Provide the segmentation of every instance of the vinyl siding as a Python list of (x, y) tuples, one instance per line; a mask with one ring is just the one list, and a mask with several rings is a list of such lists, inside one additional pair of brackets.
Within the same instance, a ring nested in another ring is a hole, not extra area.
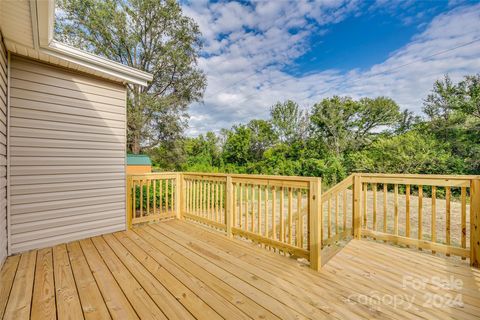
[(7, 181), (6, 174), (7, 170), (6, 165), (7, 161), (6, 157), (7, 151), (6, 145), (7, 137), (7, 62), (7, 54), (1, 33), (0, 34), (0, 269), (7, 255), (7, 229), (6, 190)]
[(121, 85), (12, 55), (11, 64), (10, 166), (10, 225), (12, 253), (43, 247), (101, 234), (125, 229), (125, 88)]

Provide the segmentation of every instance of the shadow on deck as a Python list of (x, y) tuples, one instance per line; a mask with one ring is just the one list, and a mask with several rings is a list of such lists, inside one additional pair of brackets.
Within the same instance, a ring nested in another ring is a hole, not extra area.
[(236, 239), (229, 240), (223, 235), (184, 221), (171, 220), (165, 222), (137, 227), (129, 231), (106, 235), (9, 257), (0, 274), (0, 319), (48, 319), (63, 318), (67, 315), (72, 319), (136, 319), (251, 319), (279, 318), (284, 319), (362, 318), (427, 319), (477, 319), (480, 314), (480, 270), (472, 268), (464, 261), (434, 256), (410, 249), (404, 249), (369, 241), (352, 240), (326, 263), (318, 273), (296, 260), (283, 257)]

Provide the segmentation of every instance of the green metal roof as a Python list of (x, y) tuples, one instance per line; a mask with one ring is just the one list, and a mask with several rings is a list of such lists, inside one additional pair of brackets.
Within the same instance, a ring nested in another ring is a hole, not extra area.
[(152, 164), (150, 158), (148, 157), (150, 156), (138, 154), (140, 155), (134, 154), (127, 154), (127, 165), (150, 165)]

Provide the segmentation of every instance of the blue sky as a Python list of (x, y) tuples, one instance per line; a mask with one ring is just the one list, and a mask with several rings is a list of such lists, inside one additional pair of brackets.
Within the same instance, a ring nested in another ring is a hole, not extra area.
[(398, 1), (390, 0), (362, 1), (354, 0), (240, 1), (215, 1), (196, 0), (183, 2), (183, 11), (197, 21), (203, 34), (205, 45), (198, 65), (207, 75), (208, 84), (203, 103), (194, 103), (190, 109), (191, 116), (189, 134), (194, 135), (211, 130), (215, 131), (255, 118), (266, 118), (271, 104), (288, 99), (295, 100), (307, 109), (322, 98), (334, 95), (346, 95), (358, 98), (366, 96), (373, 97), (382, 95), (392, 97), (403, 109), (407, 108), (420, 114), (423, 99), (431, 88), (434, 81), (446, 73), (459, 80), (464, 74), (480, 73), (480, 41), (431, 58), (430, 55), (480, 39), (480, 1)]
[[(299, 75), (333, 68), (344, 71), (355, 68), (365, 69), (388, 58), (390, 53), (408, 43), (413, 36), (421, 30), (439, 13), (449, 9), (448, 1), (419, 1), (406, 12), (400, 7), (395, 7), (393, 11), (381, 10), (376, 10), (348, 18), (329, 29), (322, 29), (318, 32), (314, 32), (309, 39), (309, 49), (305, 54), (293, 61), (291, 65), (286, 66), (284, 71)], [(405, 21), (406, 16), (413, 20)]]

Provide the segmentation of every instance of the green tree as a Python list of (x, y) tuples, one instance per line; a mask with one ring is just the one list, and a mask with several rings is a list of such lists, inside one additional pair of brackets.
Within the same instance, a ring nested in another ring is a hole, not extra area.
[(417, 173), (426, 174), (441, 173), (445, 174), (452, 173), (458, 173), (462, 166), (462, 160), (454, 156), (449, 152), (447, 147), (432, 136), (414, 130), (401, 135), (390, 137), (382, 137), (371, 144), (368, 148), (350, 155), (350, 161), (352, 161), (355, 171), (385, 173)]
[(391, 99), (384, 97), (379, 97), (374, 99), (366, 98), (356, 101), (348, 97), (335, 97), (325, 99), (314, 105), (310, 118), (312, 134), (315, 139), (321, 139), (332, 153), (338, 158), (346, 152), (359, 149), (371, 143), (375, 136), (396, 124), (401, 118), (398, 105)]
[(278, 102), (273, 106), (271, 108), (270, 112), (273, 128), (282, 143), (291, 143), (296, 140), (304, 139), (307, 132), (308, 122), (308, 115), (303, 111), (302, 111), (297, 103), (291, 100), (288, 100), (283, 103)]
[(57, 37), (69, 43), (126, 65), (152, 73), (154, 80), (145, 87), (128, 84), (127, 110), (128, 148), (135, 153), (169, 141), (170, 144), (181, 136), (186, 126), (187, 107), (191, 102), (201, 100), (206, 84), (206, 77), (197, 67), (197, 59), (202, 44), (198, 26), (193, 20), (183, 15), (180, 5), (175, 0), (127, 0), (123, 1), (111, 0), (59, 0), (58, 5), (60, 14), (56, 21)]
[(245, 166), (252, 160), (251, 151), (252, 133), (251, 129), (244, 125), (233, 126), (232, 130), (226, 131), (226, 135), (225, 142), (223, 148), (222, 157), (225, 163), (232, 164), (236, 166)]
[(427, 133), (431, 133), (446, 146), (451, 153), (456, 155), (462, 159), (465, 165), (463, 171), (458, 173), (469, 173), (476, 174), (480, 173), (480, 119), (479, 115), (480, 95), (480, 75), (471, 76), (467, 76), (461, 81), (455, 84), (447, 74), (443, 80), (439, 80), (435, 82), (431, 92), (424, 101), (424, 111), (427, 116), (427, 120), (423, 125), (423, 131)]
[(186, 156), (186, 159), (182, 167), (183, 171), (191, 171), (214, 172), (218, 171), (222, 166), (220, 155), (221, 155), (217, 136), (212, 132), (208, 132), (204, 135), (201, 135), (195, 138), (186, 138), (184, 141), (184, 148)]
[(466, 76), (458, 85), (459, 102), (457, 108), (462, 112), (470, 115), (474, 117), (478, 120), (480, 120), (480, 74), (475, 74), (477, 75)]
[(254, 161), (259, 161), (263, 158), (264, 152), (276, 144), (278, 138), (275, 132), (271, 123), (267, 121), (263, 120), (251, 120), (247, 126), (251, 131), (250, 151), (251, 157)]

